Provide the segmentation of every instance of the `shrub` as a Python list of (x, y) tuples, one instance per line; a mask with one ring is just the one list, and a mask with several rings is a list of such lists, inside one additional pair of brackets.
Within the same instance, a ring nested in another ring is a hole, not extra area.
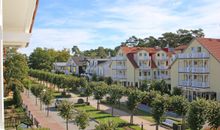
[(80, 98), (81, 99), (78, 99), (77, 103), (79, 104), (83, 104), (84, 102), (84, 100)]
[(13, 99), (13, 100), (17, 107), (20, 107), (22, 104), (22, 100), (19, 90), (15, 89), (14, 88)]

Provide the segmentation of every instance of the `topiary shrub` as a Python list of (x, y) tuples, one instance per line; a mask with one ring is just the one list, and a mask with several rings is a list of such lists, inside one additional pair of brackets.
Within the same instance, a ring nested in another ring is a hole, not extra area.
[(78, 105), (79, 104), (83, 104), (84, 102), (84, 100), (80, 98), (80, 99), (77, 100)]

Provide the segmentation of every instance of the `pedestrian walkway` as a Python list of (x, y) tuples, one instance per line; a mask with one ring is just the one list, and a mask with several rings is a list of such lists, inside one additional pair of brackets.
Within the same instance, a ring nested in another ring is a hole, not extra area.
[[(156, 129), (156, 125), (155, 127), (154, 123), (148, 121), (143, 119), (138, 116), (134, 116), (134, 124), (141, 125), (142, 122), (145, 130), (154, 130)], [(114, 109), (114, 114), (115, 116), (119, 116), (122, 119), (128, 122), (130, 122), (130, 114), (128, 113), (118, 109)], [(111, 114), (111, 109), (110, 107), (106, 105), (100, 104), (100, 110), (101, 110), (107, 113)], [(92, 98), (91, 96), (89, 99), (90, 105), (96, 108), (97, 106), (97, 101)], [(73, 97), (72, 99), (75, 103), (79, 98), (83, 98), (82, 97), (78, 97), (78, 96), (72, 93), (72, 97)], [(160, 130), (169, 130), (163, 127), (159, 127)], [(82, 99), (86, 100), (85, 98)]]
[[(46, 109), (40, 110), (40, 106), (38, 101), (38, 105), (35, 105), (35, 98), (31, 93), (29, 98), (25, 93), (23, 93), (21, 94), (23, 101), (23, 103), (28, 106), (28, 110), (30, 111), (34, 118), (36, 118), (40, 125), (41, 126), (46, 128), (50, 128), (50, 130), (66, 130), (66, 123), (64, 119), (63, 119), (59, 116), (57, 111), (52, 107), (51, 107), (49, 115), (49, 117), (46, 116)], [(86, 130), (92, 130), (96, 127), (95, 126), (97, 123), (93, 121), (90, 121), (89, 125)], [(70, 122), (69, 125), (69, 130), (78, 130), (78, 127), (72, 122)]]

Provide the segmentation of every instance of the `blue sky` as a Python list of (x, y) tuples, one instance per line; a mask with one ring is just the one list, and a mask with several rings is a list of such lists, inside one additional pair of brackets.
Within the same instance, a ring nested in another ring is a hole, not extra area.
[(220, 0), (158, 0), (154, 1), (150, 0), (40, 0), (40, 2), (36, 18), (31, 40), (29, 47), (20, 50), (28, 55), (37, 47), (44, 47), (57, 49), (70, 48), (74, 45), (76, 45), (82, 50), (97, 48), (98, 46), (102, 46), (110, 48), (113, 48), (118, 45), (123, 41), (124, 41), (130, 36), (134, 35), (142, 38), (150, 36), (158, 37), (165, 32), (175, 32), (178, 28), (191, 29), (203, 28), (207, 37), (220, 38)]

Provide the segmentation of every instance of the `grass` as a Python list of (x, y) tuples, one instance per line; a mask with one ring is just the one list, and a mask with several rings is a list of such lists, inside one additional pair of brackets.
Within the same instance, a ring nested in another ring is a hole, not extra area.
[(89, 113), (90, 118), (95, 119), (97, 122), (102, 123), (106, 122), (110, 120), (114, 121), (116, 123), (120, 126), (122, 126), (117, 129), (119, 130), (141, 130), (141, 128), (140, 127), (136, 125), (132, 125), (127, 122), (123, 120), (118, 117), (110, 116), (112, 115), (98, 110), (95, 110), (97, 109), (91, 106), (81, 105), (77, 105), (75, 106), (77, 110), (83, 110), (87, 112), (88, 113)]

